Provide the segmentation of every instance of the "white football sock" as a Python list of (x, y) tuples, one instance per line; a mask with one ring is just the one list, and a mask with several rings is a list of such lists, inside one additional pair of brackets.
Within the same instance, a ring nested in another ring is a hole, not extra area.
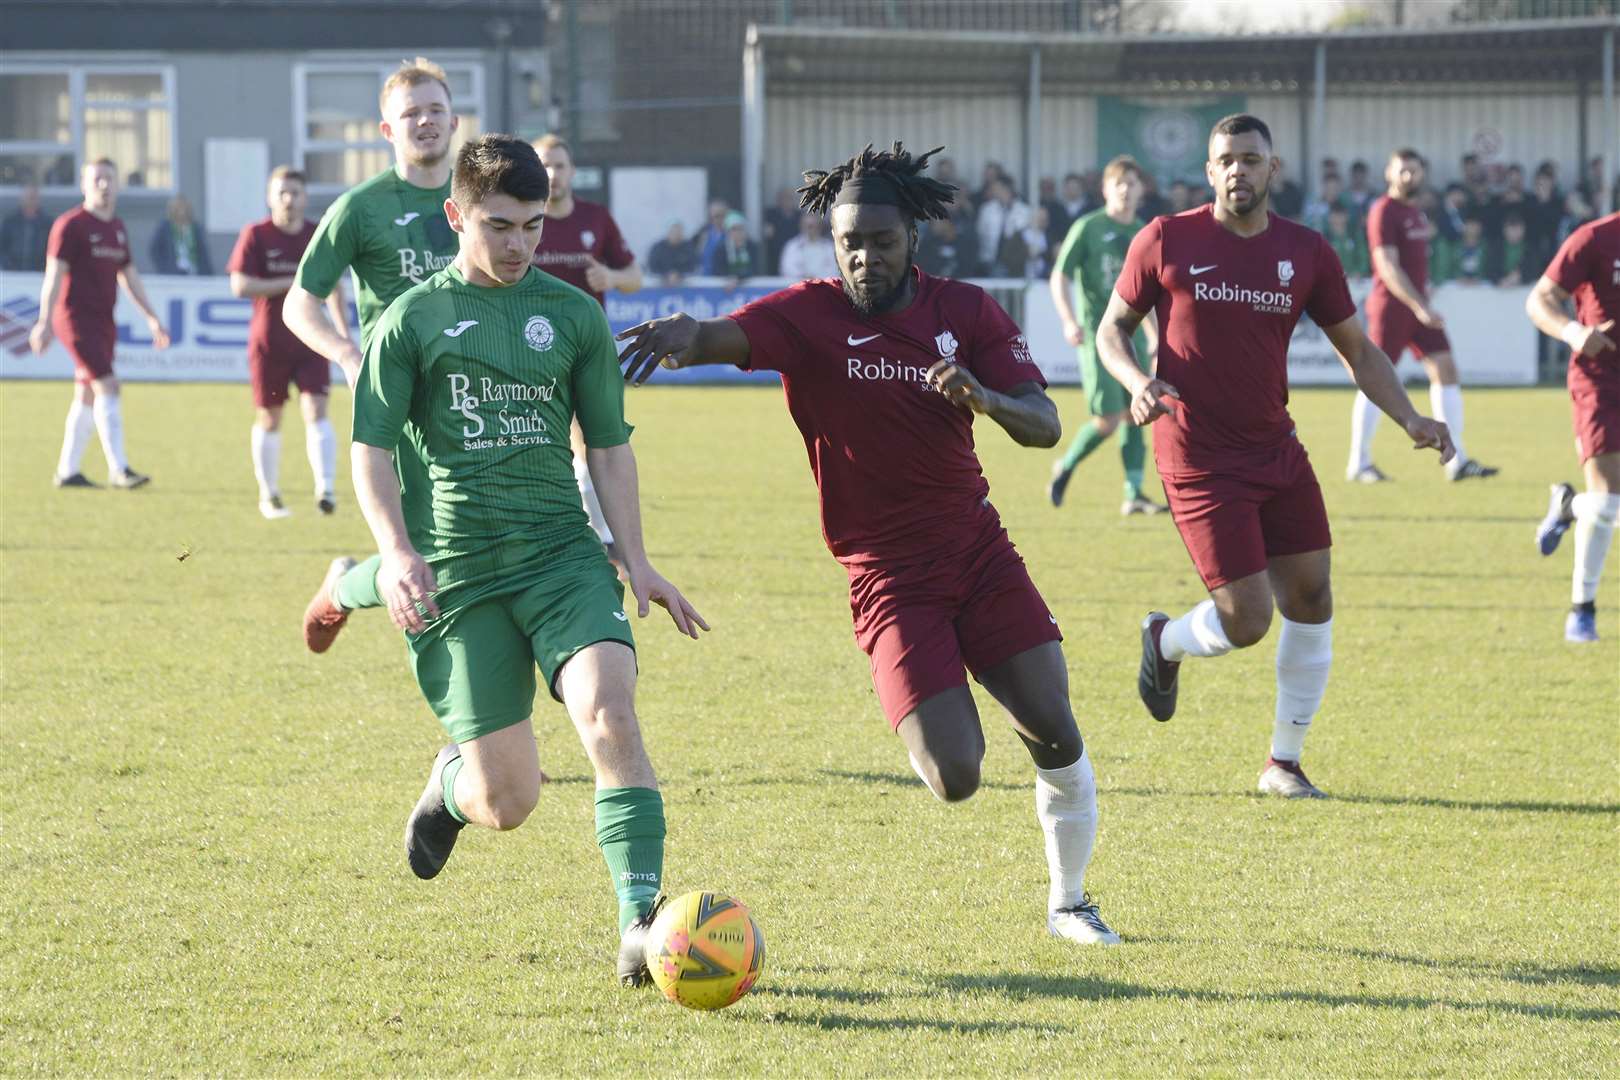
[(1172, 620), (1164, 628), (1160, 641), (1161, 654), (1166, 661), (1178, 662), (1188, 657), (1217, 657), (1229, 652), (1234, 647), (1223, 628), (1218, 613), (1212, 600), (1206, 599), (1182, 617)]
[(1605, 560), (1620, 513), (1620, 493), (1584, 492), (1575, 496), (1572, 502), (1574, 520), (1574, 567), (1572, 587), (1572, 602), (1576, 604), (1595, 602)]
[(128, 463), (125, 453), (120, 396), (96, 393), (92, 407), (95, 424), (110, 471), (115, 477), (128, 472)]
[(279, 472), (281, 435), (279, 431), (269, 431), (255, 424), (251, 428), (250, 446), (255, 477), (258, 483), (260, 500), (264, 501), (279, 493)]
[(1036, 768), (1035, 803), (1037, 817), (1043, 831), (1050, 878), (1049, 911), (1078, 906), (1084, 895), (1084, 876), (1091, 857), (1097, 831), (1098, 815), (1094, 772), (1088, 754), (1083, 750), (1080, 758), (1069, 766), (1057, 769)]
[(305, 425), (307, 458), (316, 481), (316, 492), (320, 495), (329, 495), (335, 493), (336, 445), (335, 435), (330, 419), (325, 417)]
[(576, 456), (573, 460), (575, 477), (581, 493), (583, 505), (589, 517), (591, 527), (596, 533), (603, 544), (613, 544), (613, 535), (602, 511), (586, 462), (581, 458)]
[(1450, 467), (1453, 472), (1468, 460), (1463, 441), (1464, 416), (1461, 389), (1459, 385), (1443, 385), (1431, 382), (1429, 387), (1431, 407), (1435, 418), (1446, 424), (1457, 452)]
[(80, 471), (83, 454), (95, 425), (91, 410), (75, 395), (68, 410), (64, 430), (64, 439), (57, 468), (58, 477), (65, 479)]
[(1381, 410), (1363, 393), (1358, 390), (1352, 409), (1351, 447), (1347, 472), (1351, 477), (1372, 465), (1371, 444), (1382, 414)]
[(1311, 723), (1321, 703), (1328, 679), (1332, 656), (1332, 619), (1320, 624), (1298, 623), (1283, 617), (1276, 658), (1277, 696), (1274, 729), (1271, 745), (1271, 758), (1298, 762)]

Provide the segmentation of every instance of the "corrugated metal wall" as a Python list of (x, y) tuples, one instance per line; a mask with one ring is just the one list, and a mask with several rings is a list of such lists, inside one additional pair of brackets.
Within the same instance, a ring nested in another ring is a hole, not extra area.
[[(1430, 158), (1437, 183), (1455, 179), (1462, 153), (1494, 149), (1494, 161), (1522, 163), (1529, 171), (1544, 158), (1554, 159), (1566, 184), (1577, 175), (1578, 107), (1574, 94), (1459, 87), (1440, 93), (1336, 91), (1327, 98), (1325, 139), (1313, 152), (1335, 156), (1345, 166), (1359, 157), (1373, 163), (1375, 175), (1388, 152), (1397, 144), (1412, 144)], [(857, 95), (777, 96), (766, 99), (766, 193), (797, 182), (801, 168), (842, 160), (869, 141), (882, 145), (896, 138), (922, 150), (944, 142), (963, 176), (975, 185), (983, 162), (996, 159), (1023, 182), (1025, 109), (1021, 92), (953, 99), (872, 94)], [(1043, 98), (1038, 155), (1041, 176), (1060, 177), (1068, 171), (1096, 167), (1096, 97), (1068, 95)], [(1305, 178), (1302, 121), (1310, 119), (1298, 93), (1247, 94), (1248, 109), (1266, 120), (1293, 179)], [(1602, 102), (1595, 95), (1587, 102), (1589, 153), (1602, 150)]]

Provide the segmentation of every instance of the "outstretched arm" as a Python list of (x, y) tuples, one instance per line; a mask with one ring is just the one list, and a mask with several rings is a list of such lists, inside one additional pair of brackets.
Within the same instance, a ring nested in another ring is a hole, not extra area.
[(696, 639), (700, 628), (707, 631), (710, 627), (677, 589), (653, 569), (645, 554), (639, 507), (639, 482), (634, 454), (628, 443), (606, 448), (587, 448), (586, 459), (604, 515), (613, 534), (615, 545), (624, 561), (632, 590), (638, 602), (638, 615), (645, 619), (653, 601), (666, 608), (679, 631)]
[(1135, 425), (1145, 425), (1168, 413), (1171, 407), (1166, 399), (1180, 400), (1175, 387), (1142, 371), (1136, 360), (1133, 335), (1147, 314), (1135, 310), (1115, 290), (1097, 332), (1096, 345), (1099, 358), (1107, 371), (1126, 391), (1130, 398), (1130, 417)]
[(1616, 328), (1615, 319), (1595, 326), (1586, 326), (1567, 316), (1564, 306), (1570, 298), (1570, 294), (1550, 278), (1542, 276), (1527, 298), (1526, 311), (1533, 324), (1543, 333), (1562, 340), (1575, 351), (1591, 357), (1616, 348), (1616, 340), (1611, 336)]
[(642, 323), (617, 334), (617, 340), (630, 342), (619, 357), (626, 381), (638, 385), (644, 383), (658, 365), (673, 369), (708, 364), (727, 364), (741, 366), (747, 363), (750, 353), (748, 337), (734, 320), (725, 317), (699, 321), (682, 312), (671, 316)]
[(1400, 424), (1412, 440), (1415, 448), (1432, 448), (1439, 451), (1442, 464), (1448, 462), (1456, 455), (1449, 431), (1444, 423), (1425, 417), (1416, 412), (1387, 355), (1367, 337), (1354, 315), (1339, 323), (1323, 329), (1359, 389), (1387, 415)]

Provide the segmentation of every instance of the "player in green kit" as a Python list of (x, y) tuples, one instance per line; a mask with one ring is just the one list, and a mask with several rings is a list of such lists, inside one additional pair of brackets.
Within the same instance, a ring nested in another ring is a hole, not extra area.
[[(1128, 413), (1129, 396), (1098, 360), (1095, 336), (1131, 242), (1144, 223), (1136, 216), (1144, 192), (1140, 166), (1133, 158), (1123, 155), (1110, 160), (1103, 173), (1104, 208), (1078, 218), (1070, 228), (1049, 279), (1054, 304), (1061, 319), (1066, 340), (1079, 347), (1080, 366), (1092, 419), (1079, 429), (1062, 459), (1054, 464), (1048, 491), (1053, 506), (1060, 506), (1075, 468), (1117, 430), (1125, 476), (1122, 515), (1163, 513), (1167, 508), (1147, 498), (1142, 491), (1146, 450), (1141, 427), (1122, 422)], [(1154, 356), (1141, 328), (1136, 339), (1138, 357)], [(1069, 297), (1078, 295), (1080, 313), (1077, 319)]]
[[(349, 384), (354, 385), (363, 349), (388, 305), (402, 293), (448, 265), (458, 251), (456, 239), (443, 208), (450, 195), (450, 141), (458, 125), (444, 70), (419, 56), (390, 75), (380, 90), (381, 134), (394, 146), (395, 166), (343, 194), (325, 213), (300, 263), (296, 280), (284, 298), (283, 321), (307, 345), (340, 366)], [(305, 644), (314, 652), (325, 652), (355, 607), (380, 606), (381, 598), (375, 582), (377, 555), (357, 564), (350, 558), (335, 559), (303, 618)], [(333, 325), (324, 308), (325, 299), (351, 269), (357, 282), (357, 305), (361, 329), (359, 347)], [(407, 451), (396, 456), (399, 485), (408, 504), (428, 485), (419, 454)], [(336, 507), (329, 494), (319, 505), (327, 513)]]
[[(547, 175), (531, 145), (508, 135), (485, 135), (460, 149), (445, 214), (460, 243), (455, 261), (392, 303), (370, 336), (355, 388), (353, 471), (358, 500), (381, 553), (376, 585), (395, 624), (405, 631), (418, 685), (453, 741), (436, 756), (425, 791), (406, 825), (406, 854), (416, 875), (430, 879), (442, 869), (465, 823), (513, 830), (535, 809), (542, 781), (532, 724), (537, 665), (551, 694), (567, 708), (596, 773), (596, 835), (619, 895), (620, 979), (635, 986), (648, 978), (641, 948), (660, 887), (665, 822), (656, 778), (641, 741), (634, 708), (637, 667), (622, 585), (590, 528), (574, 480), (569, 429), (577, 415), (605, 514), (615, 532), (642, 618), (658, 602), (692, 638), (708, 627), (679, 591), (653, 569), (643, 551), (636, 466), (623, 409), (623, 383), (606, 314), (589, 295), (529, 265), (546, 219)], [(403, 501), (394, 471), (395, 448), (420, 453), (429, 486), (415, 502)]]

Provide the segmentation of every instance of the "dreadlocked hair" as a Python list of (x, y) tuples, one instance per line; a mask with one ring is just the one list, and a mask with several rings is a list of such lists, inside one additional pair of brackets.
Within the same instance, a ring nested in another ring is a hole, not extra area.
[(823, 216), (828, 213), (845, 182), (856, 178), (881, 176), (889, 180), (897, 191), (902, 211), (910, 214), (913, 219), (942, 219), (947, 217), (956, 187), (923, 174), (931, 157), (943, 150), (942, 145), (914, 158), (897, 140), (889, 151), (875, 151), (870, 143), (857, 155), (830, 170), (811, 170), (804, 173), (805, 185), (797, 189), (803, 210)]

